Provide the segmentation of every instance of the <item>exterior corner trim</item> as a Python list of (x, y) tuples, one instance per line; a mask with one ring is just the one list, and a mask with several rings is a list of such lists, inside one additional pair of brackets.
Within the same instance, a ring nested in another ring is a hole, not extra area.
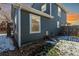
[(18, 36), (18, 46), (21, 47), (21, 8), (19, 8), (18, 13), (18, 20), (19, 18), (18, 23), (18, 33), (19, 31)]

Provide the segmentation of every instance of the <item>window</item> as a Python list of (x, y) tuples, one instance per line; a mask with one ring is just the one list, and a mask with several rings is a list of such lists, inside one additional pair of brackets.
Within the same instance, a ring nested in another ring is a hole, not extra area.
[(35, 14), (30, 14), (30, 33), (40, 33), (41, 31), (41, 26), (40, 21), (41, 23), (40, 19), (40, 16), (34, 15)]
[(60, 24), (58, 20), (57, 23), (57, 28), (60, 28)]
[(62, 17), (61, 16), (61, 9), (62, 8), (58, 7), (58, 16)]
[(41, 9), (43, 12), (46, 11), (46, 4), (43, 4), (41, 8)]

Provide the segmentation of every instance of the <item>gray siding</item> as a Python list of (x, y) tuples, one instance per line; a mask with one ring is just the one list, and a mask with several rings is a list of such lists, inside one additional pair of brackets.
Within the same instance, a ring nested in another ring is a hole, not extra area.
[(67, 13), (63, 11), (62, 14), (62, 21), (64, 25), (65, 26), (67, 22), (66, 18), (67, 20), (66, 14)]
[[(49, 19), (51, 20), (46, 22), (48, 22), (48, 26), (47, 24), (48, 27), (49, 33), (50, 34), (56, 35), (59, 30), (57, 27), (57, 21), (59, 20), (58, 13), (58, 6), (54, 3), (51, 4), (52, 5), (51, 10), (51, 12), (52, 10), (51, 15), (54, 16), (54, 19)], [(40, 9), (43, 4), (41, 3), (35, 3), (32, 7), (36, 9), (40, 10)], [(50, 14), (50, 7), (50, 3), (47, 3), (47, 7), (45, 8), (47, 8), (45, 12), (45, 13)], [(36, 6), (39, 5), (39, 7)]]
[[(44, 3), (34, 3), (32, 7), (36, 9), (41, 11), (41, 8)], [(50, 14), (50, 4), (48, 3), (46, 3), (46, 11), (44, 11), (45, 13)]]
[[(30, 34), (30, 23), (29, 20), (30, 20), (30, 17), (29, 16), (30, 13), (26, 11), (23, 10), (21, 10), (21, 32), (22, 34), (21, 35), (22, 38), (21, 37), (22, 44), (25, 43), (32, 41), (38, 40), (44, 36), (46, 31), (48, 31), (49, 35), (55, 35), (58, 34), (58, 33), (60, 31), (59, 28), (57, 28), (57, 21), (60, 21), (61, 24), (61, 20), (63, 22), (66, 20), (64, 18), (65, 17), (65, 13), (62, 11), (62, 17), (61, 18), (58, 16), (58, 6), (56, 4), (52, 4), (52, 16), (54, 16), (54, 19), (49, 19), (42, 16), (41, 16), (41, 33), (32, 33), (32, 34)], [(34, 8), (38, 9), (38, 10), (42, 10), (40, 8), (41, 7), (41, 4), (38, 4), (38, 3), (34, 6)], [(45, 11), (46, 13), (50, 14), (50, 8), (49, 7), (50, 7), (50, 4), (47, 4), (47, 10)], [(62, 20), (63, 20), (63, 21)]]
[[(54, 3), (52, 3), (51, 12), (52, 10), (51, 15), (54, 16), (53, 22), (51, 22), (52, 26), (53, 26), (53, 30), (52, 31), (54, 35), (58, 34), (59, 30), (60, 31), (58, 27), (57, 29), (57, 21), (61, 22), (60, 21), (58, 14), (58, 6)], [(51, 29), (51, 28), (50, 27), (50, 29)]]
[[(62, 10), (61, 16), (62, 15), (60, 18), (58, 15), (58, 6), (54, 3), (52, 3), (51, 11), (52, 11), (51, 15), (54, 16), (54, 19), (51, 19), (41, 16), (40, 15), (41, 19), (41, 33), (34, 33), (30, 34), (30, 19), (29, 14), (31, 13), (24, 10), (21, 10), (21, 40), (22, 44), (24, 44), (32, 41), (39, 40), (45, 35), (46, 31), (48, 31), (49, 35), (57, 35), (59, 33), (60, 29), (61, 28), (57, 28), (57, 21), (60, 21), (60, 23), (64, 23), (65, 25), (66, 21), (66, 13)], [(42, 3), (37, 4), (39, 3), (35, 3), (32, 7), (38, 10), (41, 10)], [(50, 5), (48, 2), (47, 7), (47, 11), (46, 9), (45, 13), (50, 14)], [(13, 8), (13, 16), (15, 12), (14, 13), (15, 8), (14, 10)], [(14, 20), (14, 15), (13, 18)]]
[(30, 19), (29, 15), (30, 13), (29, 12), (22, 10), (21, 11), (21, 40), (22, 44), (32, 41), (38, 40), (44, 36), (45, 35), (45, 31), (48, 30), (49, 19), (41, 16), (41, 33), (34, 33), (30, 34), (30, 21), (29, 23)]

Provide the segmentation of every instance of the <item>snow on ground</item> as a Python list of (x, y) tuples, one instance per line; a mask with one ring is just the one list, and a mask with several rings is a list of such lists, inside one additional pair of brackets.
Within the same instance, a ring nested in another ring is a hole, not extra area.
[(6, 33), (4, 34), (0, 34), (0, 36), (7, 35)]
[[(79, 38), (75, 39), (75, 37), (71, 36), (61, 36), (57, 39), (59, 39), (59, 42), (54, 46), (57, 48), (61, 51), (61, 55), (66, 56), (79, 56), (79, 40), (78, 42)], [(77, 41), (77, 42), (76, 43), (76, 41)]]
[(15, 48), (13, 45), (12, 39), (8, 37), (6, 37), (5, 33), (4, 35), (0, 35), (0, 52), (11, 50), (14, 50)]
[(79, 37), (73, 36), (61, 36), (57, 39), (64, 40), (70, 41), (79, 42)]

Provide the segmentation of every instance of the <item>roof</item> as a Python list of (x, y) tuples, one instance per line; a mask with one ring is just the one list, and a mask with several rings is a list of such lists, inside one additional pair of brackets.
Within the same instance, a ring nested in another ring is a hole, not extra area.
[(16, 7), (20, 7), (20, 8), (32, 13), (42, 16), (49, 18), (52, 18), (50, 19), (54, 18), (54, 17), (48, 14), (38, 10), (28, 6), (21, 4), (11, 4)]

